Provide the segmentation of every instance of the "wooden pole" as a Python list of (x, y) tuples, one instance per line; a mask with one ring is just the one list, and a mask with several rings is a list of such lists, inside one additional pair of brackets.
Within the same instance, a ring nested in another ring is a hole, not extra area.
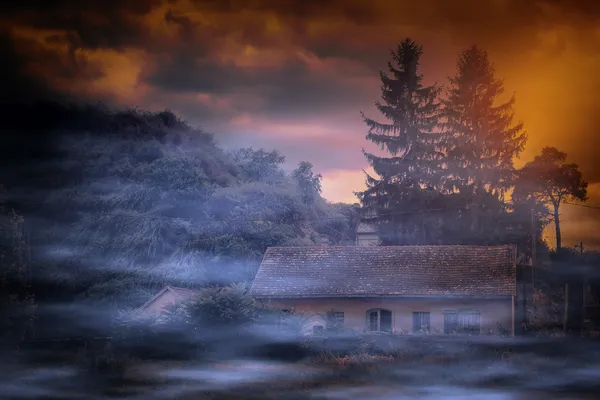
[(531, 247), (532, 251), (531, 256), (531, 280), (532, 278), (531, 285), (531, 303), (533, 312), (535, 316), (536, 309), (534, 300), (535, 296), (534, 297), (535, 289), (535, 272), (536, 240), (535, 219), (535, 215), (533, 207), (531, 210), (531, 217), (530, 215), (531, 221), (530, 231), (531, 237)]
[(583, 243), (584, 242), (580, 241), (580, 249), (581, 263), (583, 267), (582, 292), (582, 313), (581, 317), (583, 322), (582, 327), (585, 327), (586, 319), (586, 297), (588, 278), (587, 273), (588, 275), (587, 267), (584, 263), (583, 252)]
[[(530, 231), (531, 239), (531, 260), (532, 268), (535, 264), (536, 252), (536, 233), (535, 214), (533, 209), (531, 209)], [(532, 270), (532, 277), (534, 276), (533, 273), (533, 267)]]
[(511, 314), (511, 336), (515, 336), (515, 295), (511, 296), (512, 301)]
[(569, 285), (567, 282), (565, 285), (565, 291), (564, 298), (565, 296), (564, 305), (564, 312), (563, 329), (566, 334), (567, 329), (568, 313), (568, 307), (569, 289)]

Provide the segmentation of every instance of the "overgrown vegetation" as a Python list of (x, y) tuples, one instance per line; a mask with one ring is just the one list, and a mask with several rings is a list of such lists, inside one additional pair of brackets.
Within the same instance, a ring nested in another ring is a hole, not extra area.
[[(321, 339), (303, 336), (309, 316), (260, 307), (246, 291), (266, 247), (281, 245), (353, 245), (355, 228), (363, 213), (371, 212), (384, 244), (468, 244), (517, 243), (525, 254), (537, 243), (538, 256), (545, 255), (541, 231), (554, 218), (559, 239), (558, 207), (565, 198), (586, 200), (586, 184), (576, 165), (566, 163), (566, 154), (547, 148), (520, 172), (512, 165), (527, 141), (522, 124), (512, 122), (513, 99), (503, 104), (497, 102), (503, 88), (485, 51), (474, 46), (461, 54), (446, 94), (437, 86), (424, 86), (419, 70), (422, 47), (406, 38), (394, 52), (388, 75), (382, 74), (383, 102), (376, 105), (390, 123), (364, 118), (369, 128), (367, 139), (382, 146), (389, 158), (364, 153), (378, 176), (367, 176), (367, 190), (359, 194), (362, 205), (330, 204), (321, 197), (321, 176), (308, 161), (301, 162), (292, 173), (284, 173), (285, 156), (274, 150), (245, 148), (225, 152), (214, 135), (193, 127), (169, 111), (113, 110), (105, 106), (46, 104), (13, 110), (14, 118), (4, 121), (8, 146), (0, 148), (0, 180), (9, 188), (3, 201), (0, 254), (1, 344), (31, 346), (17, 355), (37, 365), (65, 366), (86, 371), (69, 377), (90, 392), (101, 394), (109, 387), (150, 394), (156, 385), (193, 386), (185, 395), (197, 394), (203, 398), (282, 398), (282, 393), (336, 387), (401, 382), (407, 386), (420, 378), (402, 375), (418, 368), (440, 381), (472, 386), (514, 383), (557, 364), (567, 354), (578, 359), (580, 369), (595, 365), (572, 341), (553, 342), (544, 351), (508, 338), (444, 337), (440, 335), (369, 335), (326, 331)], [(558, 336), (562, 321), (564, 299), (558, 285), (537, 285), (526, 328), (540, 336)], [(134, 309), (167, 284), (198, 289), (197, 297), (174, 305), (159, 315), (141, 314)], [(581, 262), (566, 251), (545, 258), (553, 267), (566, 269)], [(37, 316), (37, 344), (25, 341)], [(259, 362), (259, 378), (238, 366)], [(82, 338), (44, 343), (41, 337), (80, 336)], [(557, 191), (549, 195), (540, 189), (549, 183)], [(505, 199), (514, 186), (518, 188), (512, 203)], [(538, 224), (531, 233), (530, 211)], [(230, 380), (218, 376), (221, 367)], [(555, 207), (553, 215), (548, 216), (548, 205)], [(597, 267), (598, 259), (585, 261)], [(46, 307), (36, 315), (39, 303)], [(505, 369), (487, 374), (490, 368)]]
[[(357, 215), (354, 205), (329, 204), (320, 195), (320, 175), (313, 172), (311, 163), (303, 162), (290, 175), (283, 172), (285, 157), (277, 152), (251, 148), (227, 151), (220, 148), (213, 135), (192, 127), (168, 111), (154, 113), (137, 110), (112, 110), (103, 106), (70, 106), (52, 105), (47, 126), (21, 127), (15, 140), (27, 147), (32, 135), (53, 135), (56, 141), (37, 158), (23, 154), (19, 169), (2, 177), (9, 188), (9, 202), (28, 215), (32, 242), (36, 249), (32, 254), (34, 278), (60, 286), (61, 297), (95, 302), (115, 308), (140, 305), (152, 294), (167, 284), (189, 287), (250, 281), (266, 247), (275, 245), (352, 244)], [(39, 181), (19, 179), (34, 174)]]
[[(547, 148), (522, 170), (517, 170), (513, 164), (526, 145), (527, 135), (523, 123), (514, 121), (514, 96), (502, 103), (503, 81), (497, 77), (493, 64), (485, 50), (473, 45), (459, 54), (455, 74), (445, 86), (425, 86), (419, 63), (425, 49), (410, 38), (405, 38), (392, 53), (392, 58), (385, 73), (381, 73), (382, 101), (375, 103), (385, 122), (362, 116), (369, 130), (365, 138), (381, 147), (388, 156), (364, 153), (375, 174), (366, 176), (367, 190), (357, 193), (361, 201), (363, 216), (376, 226), (383, 245), (437, 244), (518, 244), (521, 253), (530, 254), (532, 249), (531, 233), (535, 233), (535, 239), (538, 249), (545, 247), (541, 235), (544, 226), (553, 218), (557, 225), (557, 242), (560, 249), (560, 231), (558, 223), (558, 205), (568, 197), (580, 201), (586, 200), (586, 184), (576, 164), (566, 164), (566, 154), (554, 149)], [(536, 232), (531, 232), (530, 213), (535, 217)], [(550, 219), (546, 205), (555, 205)], [(516, 185), (516, 196), (508, 200)], [(550, 196), (545, 192), (548, 187), (553, 188)]]

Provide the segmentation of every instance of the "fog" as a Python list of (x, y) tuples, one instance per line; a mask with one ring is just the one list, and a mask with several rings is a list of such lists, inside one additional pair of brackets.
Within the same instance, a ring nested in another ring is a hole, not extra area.
[[(4, 350), (0, 359), (0, 394), (6, 399), (99, 399), (123, 397), (146, 399), (204, 398), (211, 399), (378, 399), (417, 398), (454, 399), (469, 396), (486, 399), (555, 398), (583, 398), (600, 389), (600, 343), (577, 338), (442, 337), (335, 333), (324, 339), (301, 336), (301, 316), (284, 317), (251, 302), (246, 291), (268, 246), (352, 244), (357, 215), (351, 206), (336, 206), (323, 201), (317, 189), (306, 185), (314, 175), (296, 178), (283, 170), (283, 159), (267, 151), (254, 150), (232, 155), (222, 150), (214, 137), (163, 114), (124, 113), (92, 108), (82, 115), (75, 111), (52, 125), (65, 128), (48, 132), (43, 147), (26, 120), (11, 131), (20, 158), (8, 157), (5, 149), (0, 179), (6, 186), (5, 212), (12, 208), (25, 222), (12, 224), (4, 231), (3, 270), (3, 328), (20, 339), (12, 341), (3, 336)], [(161, 316), (144, 316), (135, 310), (168, 284), (197, 290), (216, 284), (241, 284), (225, 294), (205, 291), (201, 303), (183, 303)], [(33, 294), (35, 308), (25, 307)], [(227, 318), (213, 312), (226, 309)]]

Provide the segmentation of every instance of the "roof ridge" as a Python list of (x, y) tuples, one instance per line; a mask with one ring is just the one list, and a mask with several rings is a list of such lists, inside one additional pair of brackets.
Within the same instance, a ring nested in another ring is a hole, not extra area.
[(267, 247), (267, 251), (273, 248), (294, 248), (298, 249), (307, 248), (371, 248), (419, 248), (436, 247), (465, 248), (505, 248), (518, 246), (516, 244), (512, 244), (478, 245), (463, 244), (457, 245), (434, 244), (428, 245), (389, 245), (367, 246), (359, 246), (352, 244), (350, 245), (323, 245), (295, 246), (271, 246)]

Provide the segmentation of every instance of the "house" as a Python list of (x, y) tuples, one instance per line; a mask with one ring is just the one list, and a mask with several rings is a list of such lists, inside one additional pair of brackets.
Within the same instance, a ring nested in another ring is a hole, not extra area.
[(250, 292), (258, 301), (276, 308), (293, 310), (316, 315), (310, 324), (313, 334), (335, 327), (361, 332), (414, 333), (425, 331), (433, 333), (478, 333), (498, 332), (499, 326), (514, 336), (516, 280), (516, 246), (335, 246), (271, 247), (266, 250)]
[(166, 307), (170, 304), (175, 304), (179, 302), (189, 300), (199, 292), (189, 289), (171, 286), (166, 286), (159, 292), (138, 309), (141, 311), (159, 313), (165, 310)]

